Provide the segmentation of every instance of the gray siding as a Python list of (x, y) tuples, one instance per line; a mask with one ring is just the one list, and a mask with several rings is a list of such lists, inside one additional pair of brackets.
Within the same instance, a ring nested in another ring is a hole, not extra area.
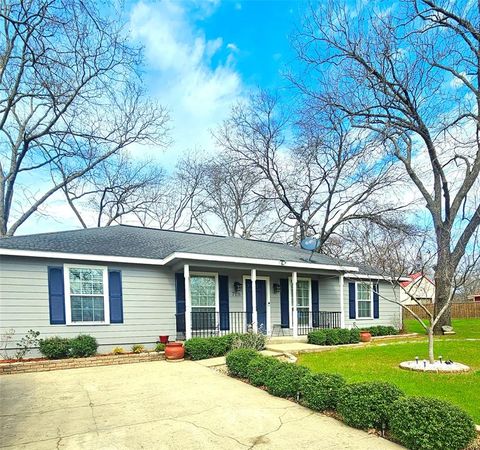
[(175, 297), (174, 276), (168, 269), (151, 266), (108, 264), (109, 268), (121, 269), (122, 273), (124, 324), (96, 325), (50, 325), (48, 290), (48, 266), (61, 265), (69, 261), (38, 259), (30, 259), (4, 256), (0, 258), (0, 324), (1, 332), (11, 328), (15, 330), (13, 345), (27, 333), (30, 328), (41, 332), (41, 337), (59, 336), (71, 337), (81, 333), (86, 333), (95, 336), (101, 346), (99, 351), (106, 351), (117, 345), (128, 350), (133, 343), (151, 343), (150, 348), (161, 333), (175, 337)]
[(354, 282), (359, 280), (351, 280), (345, 279), (344, 293), (345, 323), (346, 327), (350, 328), (355, 324), (358, 328), (367, 327), (378, 325), (389, 325), (397, 327), (397, 328), (401, 326), (402, 309), (400, 305), (391, 302), (399, 298), (400, 290), (399, 286), (396, 288), (397, 292), (396, 293), (392, 285), (388, 282), (383, 281), (379, 283), (380, 298), (379, 309), (379, 319), (349, 319), (349, 282)]
[[(161, 333), (176, 338), (175, 305), (175, 278), (172, 269), (152, 266), (121, 264), (108, 264), (109, 268), (121, 269), (122, 273), (124, 324), (96, 325), (50, 325), (48, 291), (48, 265), (62, 265), (70, 261), (5, 256), (0, 258), (0, 332), (10, 329), (15, 329), (15, 337), (9, 346), (15, 348), (17, 342), (31, 329), (40, 331), (42, 337), (58, 336), (69, 337), (82, 333), (90, 334), (96, 337), (100, 345), (100, 351), (109, 351), (116, 346), (121, 346), (128, 350), (133, 343), (144, 343), (151, 348)], [(350, 280), (346, 279), (344, 287), (345, 326), (350, 327), (355, 325), (359, 327), (377, 325), (400, 325), (401, 315), (401, 307), (380, 297), (380, 319), (348, 319), (348, 284)], [(250, 271), (245, 269), (228, 269), (192, 266), (190, 271), (213, 272), (229, 277), (230, 312), (244, 312), (243, 276), (250, 276)], [(338, 275), (315, 275), (298, 273), (299, 277), (318, 279), (320, 311), (340, 312), (340, 288)], [(281, 323), (280, 292), (275, 293), (272, 285), (280, 283), (280, 278), (289, 278), (290, 272), (274, 273), (258, 270), (257, 277), (268, 276), (270, 289), (270, 326)], [(381, 295), (394, 300), (393, 286), (386, 282), (380, 282)], [(243, 285), (240, 293), (235, 293), (234, 282), (239, 282)], [(291, 330), (284, 330), (284, 334), (291, 334)]]

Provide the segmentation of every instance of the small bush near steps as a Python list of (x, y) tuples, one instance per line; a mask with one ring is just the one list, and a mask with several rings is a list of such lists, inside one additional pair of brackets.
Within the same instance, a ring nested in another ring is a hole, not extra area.
[(233, 375), (238, 377), (245, 378), (248, 376), (248, 366), (251, 360), (258, 356), (258, 352), (252, 349), (243, 349), (236, 349), (229, 352), (226, 357), (226, 364), (228, 368), (229, 373)]
[(296, 398), (300, 389), (300, 384), (303, 377), (309, 373), (308, 369), (302, 366), (286, 362), (281, 362), (271, 373), (267, 379), (265, 385), (269, 393), (275, 396), (286, 398)]
[(260, 350), (264, 349), (266, 337), (260, 333), (247, 332), (249, 333), (240, 334), (236, 333), (223, 336), (201, 337), (196, 337), (189, 339), (185, 342), (185, 352), (193, 360), (199, 360), (217, 357), (226, 355), (231, 349), (246, 348)]
[(454, 405), (437, 399), (421, 397), (406, 397), (398, 399), (389, 409), (389, 426), (392, 436), (409, 449), (414, 450), (460, 450), (466, 448), (476, 437), (475, 425), (469, 415)]
[(332, 410), (336, 410), (339, 392), (346, 384), (345, 380), (341, 375), (326, 373), (317, 373), (315, 374), (308, 374), (304, 376), (300, 384), (300, 391), (302, 399), (302, 403), (306, 406), (317, 411)]
[(265, 386), (272, 375), (273, 371), (282, 363), (279, 360), (273, 357), (266, 357), (259, 355), (251, 360), (248, 365), (247, 372), (247, 377), (250, 383), (255, 386)]
[(356, 428), (365, 429), (365, 430), (374, 428), (378, 430), (385, 430), (387, 425), (389, 409), (394, 401), (404, 396), (403, 392), (393, 384), (385, 382), (362, 382), (347, 385), (340, 390), (338, 398), (337, 409), (346, 424)]

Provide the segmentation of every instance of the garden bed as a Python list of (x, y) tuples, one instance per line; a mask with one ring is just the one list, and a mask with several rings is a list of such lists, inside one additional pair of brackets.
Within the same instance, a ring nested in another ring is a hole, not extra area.
[(164, 360), (164, 352), (148, 352), (143, 353), (128, 353), (115, 355), (111, 354), (97, 355), (92, 357), (82, 358), (54, 359), (33, 358), (28, 360), (9, 362), (0, 362), (0, 375), (7, 374), (25, 373), (67, 369), (78, 368), (124, 364)]

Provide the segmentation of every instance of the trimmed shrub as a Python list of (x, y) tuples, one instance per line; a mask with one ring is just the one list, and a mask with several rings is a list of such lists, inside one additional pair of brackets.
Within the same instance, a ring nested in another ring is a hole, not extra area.
[(121, 347), (115, 347), (112, 351), (112, 352), (114, 355), (123, 354), (125, 353), (125, 350)]
[(234, 339), (234, 336), (227, 335), (223, 336), (207, 338), (209, 342), (210, 347), (209, 349), (210, 357), (217, 357), (225, 355), (232, 347), (232, 343)]
[(360, 333), (358, 329), (343, 329), (339, 328), (337, 329), (325, 329), (317, 330), (313, 331), (308, 334), (308, 342), (312, 344), (321, 345), (337, 345), (354, 343), (358, 343), (360, 340)]
[(136, 344), (132, 345), (131, 349), (133, 353), (137, 353), (136, 354), (145, 352), (145, 348), (144, 345), (140, 344)]
[(362, 332), (364, 330), (369, 332), (373, 336), (382, 336), (397, 335), (399, 334), (399, 330), (392, 326), (371, 326), (373, 327), (366, 328), (362, 328)]
[(264, 349), (266, 337), (263, 335), (250, 332), (242, 334), (235, 333), (222, 336), (214, 336), (205, 338), (199, 337), (191, 338), (185, 342), (185, 352), (194, 360), (199, 360), (226, 355), (230, 350), (238, 348), (249, 348), (257, 350), (261, 350)]
[(196, 337), (188, 340), (184, 343), (185, 352), (190, 356), (192, 360), (199, 360), (208, 358), (212, 357), (212, 347), (209, 338), (204, 338)]
[(340, 390), (337, 405), (337, 410), (341, 415), (345, 423), (356, 428), (365, 429), (375, 428), (381, 430), (386, 428), (389, 409), (392, 403), (404, 395), (402, 391), (394, 385), (386, 382), (362, 382), (347, 385)]
[(39, 340), (39, 350), (46, 358), (51, 359), (57, 359), (68, 358), (70, 351), (70, 339), (58, 337), (52, 337), (48, 338)]
[(282, 362), (273, 370), (272, 370), (266, 380), (265, 385), (269, 393), (276, 396), (285, 398), (292, 397), (296, 397), (299, 391), (302, 378), (309, 373), (309, 370), (305, 367), (290, 363)]
[(271, 357), (264, 357), (260, 355), (259, 356), (251, 360), (248, 365), (247, 372), (247, 377), (252, 385), (257, 386), (265, 386), (270, 377), (272, 373), (281, 363), (277, 358)]
[(316, 374), (308, 374), (304, 376), (300, 384), (300, 390), (302, 397), (302, 403), (308, 407), (319, 411), (323, 411), (329, 409), (336, 410), (339, 393), (346, 383), (343, 377), (337, 374), (323, 373), (318, 373)]
[(98, 344), (95, 338), (89, 335), (82, 334), (70, 340), (70, 355), (75, 358), (80, 357), (90, 357), (96, 355), (98, 347)]
[(419, 397), (407, 397), (398, 399), (389, 409), (389, 426), (392, 436), (409, 449), (416, 450), (461, 450), (468, 446), (476, 437), (475, 425), (471, 417), (461, 409), (447, 402), (431, 398)]
[(155, 347), (154, 351), (158, 353), (161, 352), (163, 352), (165, 349), (165, 344), (161, 343), (157, 343)]
[(226, 364), (228, 368), (230, 374), (234, 375), (239, 377), (246, 378), (248, 374), (248, 366), (250, 362), (253, 358), (257, 357), (258, 353), (252, 349), (245, 349), (235, 349), (229, 352), (226, 357)]

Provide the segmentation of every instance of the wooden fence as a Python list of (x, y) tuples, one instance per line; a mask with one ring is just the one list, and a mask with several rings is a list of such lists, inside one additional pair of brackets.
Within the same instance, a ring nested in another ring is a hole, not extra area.
[[(451, 307), (451, 318), (480, 318), (480, 302), (466, 302), (464, 303), (453, 303)], [(422, 307), (418, 305), (412, 305), (408, 307), (422, 318), (427, 318), (426, 314)], [(403, 309), (403, 319), (409, 319), (414, 318), (407, 310)], [(429, 311), (432, 311), (433, 305), (425, 305)]]

